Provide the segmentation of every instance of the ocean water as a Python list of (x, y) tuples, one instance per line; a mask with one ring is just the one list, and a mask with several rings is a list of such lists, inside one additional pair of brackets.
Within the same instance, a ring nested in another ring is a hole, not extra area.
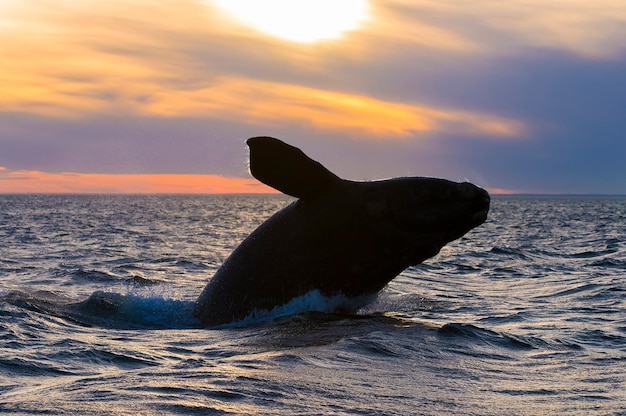
[[(249, 414), (306, 415), (626, 415), (626, 197), (494, 197), (488, 222), (443, 249), (437, 257), (403, 272), (371, 303), (353, 315), (312, 312), (290, 315), (284, 310), (273, 319), (217, 329), (202, 329), (191, 314), (195, 299), (231, 250), (264, 219), (292, 200), (282, 196), (122, 196), (0, 195), (0, 414)], [(313, 294), (305, 303), (317, 302)]]

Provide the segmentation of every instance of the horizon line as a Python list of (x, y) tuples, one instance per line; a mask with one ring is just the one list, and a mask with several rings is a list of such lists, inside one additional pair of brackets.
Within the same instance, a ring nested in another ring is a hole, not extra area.
[[(37, 195), (56, 195), (79, 196), (113, 196), (117, 195), (124, 196), (160, 195), (167, 196), (258, 196), (282, 196), (295, 198), (278, 191), (272, 192), (243, 192), (239, 191), (229, 192), (4, 192), (0, 191), (0, 196)], [(502, 197), (506, 197), (510, 196), (515, 197), (626, 197), (626, 194), (616, 193), (585, 193), (559, 192), (553, 193), (545, 192), (524, 192), (516, 193), (494, 192), (489, 192), (490, 196)]]

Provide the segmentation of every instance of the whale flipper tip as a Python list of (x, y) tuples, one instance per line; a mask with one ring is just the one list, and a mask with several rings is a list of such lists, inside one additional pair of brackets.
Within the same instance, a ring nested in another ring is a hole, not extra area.
[(265, 136), (249, 138), (246, 143), (250, 149), (250, 172), (257, 179), (263, 183), (288, 195), (303, 199), (311, 199), (327, 191), (339, 178), (318, 162), (310, 158), (298, 148), (287, 144), (278, 139)]

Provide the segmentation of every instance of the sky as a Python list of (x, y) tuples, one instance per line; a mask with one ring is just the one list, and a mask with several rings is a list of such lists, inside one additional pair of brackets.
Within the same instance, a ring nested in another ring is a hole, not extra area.
[(509, 0), (505, 2), (444, 0), (299, 0), (109, 0), (0, 0), (0, 193), (46, 192), (81, 193), (239, 193), (271, 191), (248, 174), (246, 138), (262, 135), (277, 137), (299, 148), (345, 179), (366, 180), (403, 176), (431, 176), (470, 181), (495, 193), (561, 193), (626, 194), (626, 1), (620, 0)]

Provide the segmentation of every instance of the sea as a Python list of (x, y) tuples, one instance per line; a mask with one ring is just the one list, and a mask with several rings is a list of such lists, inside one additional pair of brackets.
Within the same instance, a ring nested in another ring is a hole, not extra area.
[(316, 308), (213, 329), (205, 328), (191, 315), (195, 299), (228, 255), (249, 233), (273, 213), (292, 202), (289, 197), (278, 195), (0, 195), (0, 414), (189, 415), (626, 415), (626, 197), (590, 196), (494, 196), (487, 222), (441, 250), (439, 255), (401, 273), (374, 300), (355, 313), (343, 314)]

